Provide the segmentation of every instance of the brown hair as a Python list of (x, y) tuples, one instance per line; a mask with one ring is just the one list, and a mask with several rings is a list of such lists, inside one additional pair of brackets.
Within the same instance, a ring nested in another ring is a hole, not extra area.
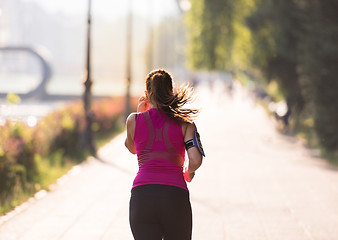
[(151, 72), (147, 75), (146, 82), (146, 89), (149, 95), (150, 101), (158, 108), (164, 112), (168, 117), (177, 121), (186, 122), (192, 123), (193, 120), (200, 111), (197, 109), (182, 108), (185, 104), (193, 101), (193, 92), (191, 88), (184, 86), (179, 88), (174, 92), (173, 80), (170, 74), (166, 71), (162, 69), (158, 69)]

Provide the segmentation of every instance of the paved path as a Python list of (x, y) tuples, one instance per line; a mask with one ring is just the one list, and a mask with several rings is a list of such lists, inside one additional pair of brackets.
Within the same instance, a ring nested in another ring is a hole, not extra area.
[[(199, 90), (199, 103), (204, 108), (197, 122), (207, 155), (201, 168), (197, 171), (194, 181), (189, 184), (194, 218), (193, 240), (338, 240), (338, 171), (328, 166), (325, 161), (315, 156), (315, 152), (304, 148), (300, 142), (277, 133), (272, 120), (268, 118), (261, 108), (256, 106), (246, 97), (244, 91), (237, 91), (232, 99), (218, 94), (222, 88), (218, 87), (211, 93), (204, 88)], [(122, 133), (99, 151), (99, 155), (102, 161), (91, 159), (73, 169), (67, 176), (60, 180), (60, 185), (54, 190), (37, 200), (29, 202), (19, 213), (5, 221), (5, 217), (0, 219), (0, 240), (97, 240), (102, 239), (123, 240), (132, 239), (128, 221), (128, 204), (131, 184), (137, 170), (136, 159), (126, 151), (123, 144), (125, 133)]]

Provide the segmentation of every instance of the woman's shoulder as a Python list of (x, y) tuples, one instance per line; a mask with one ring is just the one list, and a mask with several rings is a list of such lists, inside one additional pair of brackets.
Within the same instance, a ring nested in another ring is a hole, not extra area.
[(127, 121), (127, 125), (134, 124), (136, 120), (137, 116), (137, 113), (135, 112), (132, 113), (131, 112), (127, 118), (126, 123)]
[(186, 136), (186, 133), (189, 132), (194, 132), (196, 130), (196, 126), (194, 122), (182, 122), (182, 131), (184, 136)]
[(190, 122), (182, 122), (182, 127), (183, 125), (190, 128), (196, 128), (196, 125), (194, 121)]

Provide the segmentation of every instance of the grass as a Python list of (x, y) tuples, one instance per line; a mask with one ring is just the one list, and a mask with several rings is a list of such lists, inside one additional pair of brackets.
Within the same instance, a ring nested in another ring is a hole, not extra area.
[(39, 177), (40, 181), (39, 183), (35, 183), (34, 185), (29, 187), (26, 191), (17, 191), (15, 197), (12, 201), (5, 202), (0, 205), (0, 215), (6, 214), (8, 212), (12, 210), (17, 206), (21, 205), (22, 203), (26, 201), (30, 198), (37, 192), (44, 189), (48, 191), (50, 186), (55, 183), (61, 177), (69, 171), (75, 164), (71, 161), (66, 161), (65, 165), (55, 164), (52, 165), (47, 159), (41, 159), (38, 165), (40, 173)]
[[(63, 157), (63, 152), (57, 152), (52, 155), (46, 157), (42, 157), (36, 154), (35, 159), (39, 168), (39, 182), (30, 187), (30, 190), (26, 191), (18, 191), (15, 197), (12, 201), (0, 204), (0, 216), (7, 213), (23, 203), (33, 196), (37, 192), (41, 190), (45, 190), (49, 191), (51, 185), (56, 183), (58, 179), (67, 173), (72, 167), (81, 162), (89, 156), (90, 156), (89, 152), (85, 150), (84, 152), (75, 156), (69, 157)], [(94, 140), (98, 149), (108, 143), (113, 138), (124, 130), (124, 126), (121, 122), (121, 124), (117, 124), (117, 126), (109, 131), (104, 131), (94, 134)]]
[(40, 184), (35, 184), (36, 186), (36, 190), (38, 191), (42, 189), (49, 190), (49, 186), (52, 184), (56, 183), (57, 179), (58, 179), (68, 172), (74, 165), (74, 161), (67, 161), (66, 160), (64, 164), (54, 164), (52, 165), (47, 159), (43, 159), (39, 164), (40, 178)]

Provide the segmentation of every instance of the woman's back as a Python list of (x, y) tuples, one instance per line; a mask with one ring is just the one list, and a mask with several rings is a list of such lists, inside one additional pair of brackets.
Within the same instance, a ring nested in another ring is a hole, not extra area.
[(134, 181), (133, 187), (148, 184), (160, 184), (176, 186), (187, 190), (187, 186), (182, 173), (183, 169), (185, 153), (184, 139), (181, 124), (168, 118), (163, 112), (156, 108), (152, 108), (147, 111), (137, 115), (134, 138), (134, 143), (138, 159), (139, 167), (139, 171)]

